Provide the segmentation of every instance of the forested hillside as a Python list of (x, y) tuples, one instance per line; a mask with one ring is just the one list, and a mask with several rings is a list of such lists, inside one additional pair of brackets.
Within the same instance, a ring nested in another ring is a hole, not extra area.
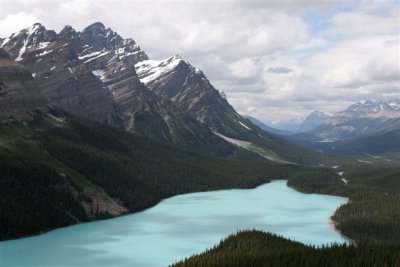
[(337, 245), (319, 248), (307, 246), (272, 234), (256, 231), (253, 230), (232, 235), (225, 239), (221, 243), (205, 253), (191, 257), (171, 266), (176, 267), (225, 267), (258, 266), (279, 267), (283, 266), (288, 267), (340, 267), (344, 266), (361, 267), (373, 267), (378, 266), (383, 267), (396, 266), (400, 266), (400, 246), (376, 245), (364, 245), (360, 246), (346, 245)]
[(291, 177), (288, 184), (300, 191), (343, 196), (349, 197), (350, 202), (339, 208), (333, 216), (337, 228), (345, 235), (358, 243), (393, 243), (400, 244), (400, 167), (393, 165), (387, 165), (350, 163), (337, 170), (343, 171), (347, 183), (345, 183), (333, 175), (324, 175), (313, 173), (302, 172)]
[(253, 187), (273, 179), (287, 178), (294, 173), (307, 168), (296, 165), (279, 164), (266, 161), (235, 161), (206, 157), (174, 149), (146, 138), (136, 136), (121, 130), (67, 114), (62, 111), (54, 110), (48, 114), (37, 114), (32, 122), (16, 122), (0, 125), (0, 168), (2, 172), (0, 179), (0, 239), (10, 239), (80, 222), (123, 214), (142, 210), (155, 204), (162, 199), (181, 193), (229, 188), (246, 188)]

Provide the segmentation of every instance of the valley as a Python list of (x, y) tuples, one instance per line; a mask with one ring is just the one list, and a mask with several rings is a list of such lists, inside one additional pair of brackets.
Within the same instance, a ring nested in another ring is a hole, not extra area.
[[(79, 31), (68, 25), (57, 32), (37, 23), (0, 40), (0, 265), (9, 266), (121, 266), (246, 266), (261, 266), (266, 260), (275, 266), (399, 266), (400, 224), (400, 103), (398, 99), (360, 101), (330, 115), (313, 111), (295, 131), (284, 131), (267, 126), (254, 117), (240, 115), (223, 92), (216, 89), (204, 72), (179, 55), (154, 60), (132, 39), (123, 37), (100, 22), (94, 22)], [(292, 73), (288, 68), (269, 68), (267, 73)], [(240, 69), (238, 76), (246, 74), (246, 70)]]

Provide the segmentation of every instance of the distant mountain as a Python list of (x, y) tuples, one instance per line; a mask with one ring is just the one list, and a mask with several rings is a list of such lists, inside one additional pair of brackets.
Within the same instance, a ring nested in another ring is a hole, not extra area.
[(329, 122), (334, 125), (347, 122), (356, 119), (366, 118), (375, 119), (385, 119), (400, 118), (400, 99), (394, 99), (388, 101), (372, 100), (368, 100), (356, 103), (350, 106), (346, 110), (342, 111), (336, 113), (331, 117)]
[(294, 133), (290, 131), (282, 130), (272, 127), (267, 125), (255, 118), (250, 116), (244, 116), (245, 118), (249, 120), (254, 124), (263, 130), (267, 132), (283, 136), (293, 135)]
[(309, 132), (323, 139), (337, 139), (341, 140), (346, 139), (369, 135), (380, 134), (393, 130), (400, 129), (400, 99), (387, 101), (369, 100), (353, 104), (343, 111), (337, 112), (330, 117), (327, 124), (320, 125)]
[(320, 152), (339, 155), (364, 156), (370, 154), (380, 155), (382, 154), (389, 155), (400, 151), (399, 146), (400, 142), (398, 133), (400, 129), (400, 100), (381, 101), (373, 100), (368, 100), (351, 105), (346, 109), (332, 115), (329, 119), (328, 123), (319, 125), (307, 133), (300, 133), (285, 137), (290, 141), (306, 146)]
[(298, 132), (307, 132), (322, 124), (324, 124), (328, 123), (330, 117), (324, 113), (322, 112), (316, 111), (314, 111), (310, 113), (301, 124), (299, 127)]
[(231, 158), (254, 159), (266, 159), (284, 162), (304, 162), (320, 160), (320, 156), (262, 131), (248, 120), (239, 115), (223, 96), (213, 86), (201, 71), (177, 55), (161, 61), (150, 60), (132, 38), (124, 39), (119, 34), (99, 23), (95, 23), (78, 32), (68, 25), (58, 33), (47, 29), (39, 23), (12, 35), (8, 38), (0, 40), (0, 46), (8, 52), (12, 58), (24, 65), (26, 69), (30, 70), (37, 81), (41, 92), (53, 104), (71, 113), (122, 128), (130, 132), (140, 134), (186, 150)]

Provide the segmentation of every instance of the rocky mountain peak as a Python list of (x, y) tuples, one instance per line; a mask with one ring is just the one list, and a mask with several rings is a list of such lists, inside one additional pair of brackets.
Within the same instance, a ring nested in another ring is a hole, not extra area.
[(39, 23), (35, 23), (34, 25), (28, 28), (23, 29), (18, 34), (13, 34), (8, 38), (3, 41), (1, 46), (7, 50), (11, 57), (17, 61), (21, 61), (25, 58), (25, 53), (32, 50), (45, 48), (49, 43), (57, 40), (57, 36), (56, 32), (50, 30), (46, 30), (44, 26)]
[(82, 40), (87, 44), (99, 49), (104, 49), (109, 50), (119, 48), (124, 46), (123, 39), (120, 35), (109, 28), (106, 28), (101, 22), (97, 22), (90, 25), (83, 30), (81, 34)]
[[(75, 31), (72, 27), (66, 26), (59, 34), (47, 30), (41, 25), (33, 25), (30, 29), (0, 41), (5, 50), (11, 54), (11, 58), (19, 60), (27, 70), (31, 71), (40, 86), (41, 93), (54, 105), (67, 111), (90, 119), (115, 125), (136, 133), (157, 139), (164, 142), (175, 144), (193, 151), (202, 151), (234, 157), (243, 152), (257, 158), (264, 157), (274, 160), (281, 160), (279, 154), (285, 154), (285, 150), (270, 143), (270, 136), (239, 115), (213, 86), (204, 74), (179, 56), (175, 55), (164, 60), (150, 60), (133, 39), (123, 39), (119, 34), (99, 23), (93, 23), (80, 32)], [(265, 152), (255, 152), (250, 144), (250, 140)], [(32, 80), (32, 75), (25, 76)], [(32, 46), (31, 39), (36, 40)], [(18, 34), (20, 40), (15, 39)]]
[(334, 114), (335, 122), (339, 119), (351, 119), (364, 117), (375, 118), (393, 118), (400, 117), (400, 99), (394, 99), (386, 101), (380, 100), (367, 100), (359, 102), (353, 104), (343, 111)]
[(106, 28), (103, 23), (99, 22), (95, 22), (88, 26), (82, 31), (83, 33), (88, 32), (103, 32), (107, 29)]
[(398, 99), (388, 100), (389, 101), (377, 100), (367, 100), (354, 103), (344, 110), (335, 113), (329, 118), (329, 122), (325, 125), (321, 125), (313, 130), (312, 133), (324, 139), (346, 139), (361, 136), (387, 132), (392, 130), (399, 129), (400, 121), (400, 102)]
[(78, 34), (76, 30), (72, 27), (68, 25), (67, 25), (60, 31), (59, 36), (59, 38), (64, 40), (68, 40), (75, 39), (78, 37)]

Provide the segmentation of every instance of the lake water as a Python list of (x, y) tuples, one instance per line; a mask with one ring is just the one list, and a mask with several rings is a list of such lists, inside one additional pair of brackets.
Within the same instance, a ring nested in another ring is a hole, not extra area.
[(329, 225), (329, 218), (340, 205), (346, 203), (347, 199), (331, 196), (300, 193), (286, 186), (286, 181), (280, 180), (265, 184), (254, 189), (242, 190), (225, 190), (181, 195), (164, 200), (154, 207), (142, 212), (113, 219), (77, 225), (52, 231), (43, 235), (0, 243), (0, 266), (39, 267), (87, 267), (91, 266), (124, 267), (150, 267), (165, 266), (206, 249), (216, 244), (223, 238), (242, 229), (257, 229), (273, 232), (304, 243), (318, 245), (336, 242), (347, 242)]

